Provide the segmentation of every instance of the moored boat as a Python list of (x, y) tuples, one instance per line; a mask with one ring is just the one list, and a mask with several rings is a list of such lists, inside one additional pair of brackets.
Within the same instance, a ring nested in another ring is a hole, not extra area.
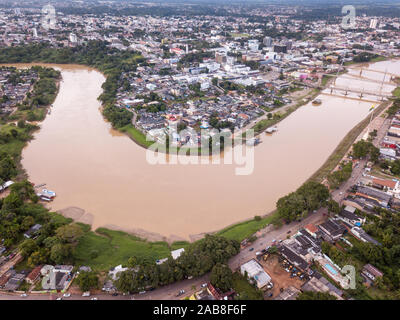
[(278, 130), (276, 126), (272, 127), (271, 127), (267, 129), (266, 130), (267, 133), (272, 134), (272, 133), (277, 131)]
[(316, 99), (312, 101), (312, 104), (315, 105), (321, 105), (322, 103), (321, 99)]

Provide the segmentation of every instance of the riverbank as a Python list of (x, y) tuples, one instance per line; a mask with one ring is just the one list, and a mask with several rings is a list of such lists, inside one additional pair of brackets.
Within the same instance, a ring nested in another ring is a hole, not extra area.
[[(38, 76), (29, 92), (26, 95), (23, 101), (8, 115), (2, 115), (1, 121), (2, 125), (0, 132), (3, 138), (1, 142), (0, 151), (4, 152), (11, 155), (15, 159), (17, 172), (16, 181), (27, 179), (27, 174), (21, 163), (22, 155), (22, 151), (33, 138), (32, 134), (41, 128), (38, 125), (45, 119), (58, 94), (60, 87), (60, 82), (62, 81), (61, 74), (57, 71), (53, 69), (40, 66), (30, 66), (24, 69), (32, 69)], [(1, 64), (0, 66), (9, 68), (14, 66), (6, 64)]]
[[(322, 182), (326, 178), (328, 174), (332, 172), (340, 162), (352, 146), (356, 139), (364, 130), (370, 122), (371, 116), (368, 116), (363, 120), (348, 133), (342, 140), (333, 152), (326, 161), (307, 181), (311, 181)], [(372, 116), (372, 120), (376, 118), (379, 114), (389, 106), (391, 102), (387, 101), (382, 103), (377, 107), (375, 108), (374, 115)]]

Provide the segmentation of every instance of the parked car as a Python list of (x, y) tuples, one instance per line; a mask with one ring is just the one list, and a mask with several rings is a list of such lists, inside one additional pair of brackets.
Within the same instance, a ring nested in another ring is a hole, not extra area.
[(139, 294), (145, 294), (147, 292), (145, 291), (140, 291)]
[(21, 294), (21, 297), (27, 297), (27, 295), (28, 294), (25, 293)]
[(86, 292), (85, 292), (81, 295), (84, 297), (89, 297), (90, 296), (90, 292), (88, 291)]
[(253, 251), (254, 249), (255, 248), (250, 248), (249, 251)]
[(204, 283), (200, 286), (203, 288), (207, 287), (207, 283)]
[(177, 295), (178, 296), (180, 296), (185, 293), (185, 290), (180, 290)]
[(71, 294), (70, 293), (66, 293), (62, 296), (67, 298), (71, 296)]
[(93, 297), (93, 298), (90, 299), (92, 300), (98, 300), (98, 298), (97, 297)]
[(114, 296), (118, 296), (118, 293), (115, 292), (111, 295)]

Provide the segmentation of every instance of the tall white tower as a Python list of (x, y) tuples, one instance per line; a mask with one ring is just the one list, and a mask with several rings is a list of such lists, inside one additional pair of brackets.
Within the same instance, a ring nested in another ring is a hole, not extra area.
[(69, 37), (71, 43), (77, 43), (77, 35), (75, 33), (71, 33)]
[(370, 20), (370, 24), (369, 28), (372, 29), (376, 29), (378, 21), (378, 19), (374, 18)]

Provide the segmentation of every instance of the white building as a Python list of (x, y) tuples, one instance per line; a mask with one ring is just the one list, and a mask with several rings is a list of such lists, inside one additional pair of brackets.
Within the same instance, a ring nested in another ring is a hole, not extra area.
[(71, 43), (76, 43), (78, 42), (77, 35), (75, 33), (71, 33), (69, 37)]
[(181, 256), (181, 254), (186, 250), (183, 248), (178, 249), (173, 251), (171, 251), (171, 255), (174, 260), (175, 260)]
[(374, 18), (370, 20), (370, 23), (369, 28), (372, 29), (376, 29), (378, 23), (378, 19)]
[(113, 279), (111, 280), (115, 281), (119, 278), (118, 274), (121, 272), (123, 272), (129, 269), (127, 268), (123, 268), (122, 265), (119, 265), (113, 268), (113, 269), (109, 271), (109, 276)]
[(247, 274), (248, 278), (252, 279), (256, 282), (257, 286), (259, 289), (264, 287), (271, 283), (271, 277), (266, 273), (262, 267), (256, 260), (253, 259), (240, 266), (241, 274), (243, 275)]
[(256, 38), (255, 40), (249, 40), (248, 42), (248, 46), (250, 50), (251, 51), (255, 52), (259, 50), (259, 42)]

